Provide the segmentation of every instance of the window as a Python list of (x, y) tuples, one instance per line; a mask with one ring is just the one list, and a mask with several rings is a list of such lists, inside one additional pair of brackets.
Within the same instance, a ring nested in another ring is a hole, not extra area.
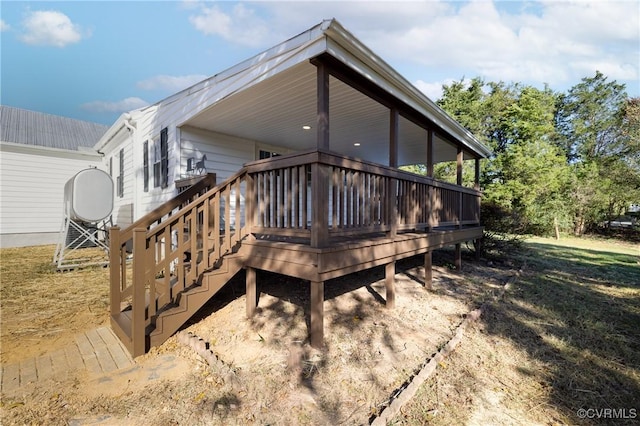
[(280, 154), (275, 152), (260, 150), (259, 153), (259, 159), (266, 159), (268, 158), (280, 156)]
[(124, 149), (121, 149), (119, 155), (119, 174), (117, 178), (117, 191), (118, 197), (122, 198), (124, 193)]
[(168, 187), (168, 128), (162, 128), (160, 135), (160, 139), (159, 143), (154, 144), (154, 163), (153, 167), (154, 179), (154, 187), (160, 187), (164, 188)]
[(148, 192), (149, 188), (149, 150), (148, 141), (143, 142), (143, 188), (144, 192)]

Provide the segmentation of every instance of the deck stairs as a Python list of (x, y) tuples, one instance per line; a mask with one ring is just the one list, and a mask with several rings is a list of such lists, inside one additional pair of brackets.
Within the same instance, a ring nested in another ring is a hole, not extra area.
[(142, 355), (152, 347), (161, 345), (178, 330), (234, 277), (244, 266), (244, 252), (241, 241), (248, 235), (243, 225), (244, 206), (240, 201), (244, 196), (246, 172), (242, 170), (225, 182), (212, 188), (210, 182), (196, 185), (147, 215), (122, 231), (115, 227), (110, 234), (111, 254), (111, 325), (115, 333), (134, 356)]

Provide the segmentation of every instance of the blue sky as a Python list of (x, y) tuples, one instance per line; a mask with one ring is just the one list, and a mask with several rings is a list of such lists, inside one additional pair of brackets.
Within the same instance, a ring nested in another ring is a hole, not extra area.
[(334, 17), (359, 39), (434, 100), (440, 96), (442, 85), (463, 78), (483, 77), (487, 81), (518, 81), (541, 88), (547, 83), (553, 90), (564, 91), (599, 70), (609, 78), (625, 84), (630, 96), (640, 96), (640, 5), (639, 1), (476, 1), (468, 2), (428, 1), (416, 2), (348, 1), (344, 2), (298, 1), (274, 2), (130, 1), (106, 1), (28, 2), (3, 0), (0, 4), (0, 102), (6, 105), (107, 124), (113, 123), (120, 113), (153, 103), (204, 78), (213, 75), (326, 19)]

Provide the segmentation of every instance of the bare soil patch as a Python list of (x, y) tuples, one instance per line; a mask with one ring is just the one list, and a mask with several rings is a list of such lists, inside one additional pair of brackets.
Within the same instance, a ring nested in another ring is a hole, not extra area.
[[(424, 273), (421, 257), (398, 262), (396, 278), (396, 309), (390, 310), (384, 306), (384, 269), (376, 268), (325, 283), (325, 347), (321, 352), (308, 346), (309, 288), (306, 282), (272, 274), (258, 273), (260, 300), (256, 316), (248, 321), (245, 316), (244, 280), (241, 273), (203, 308), (185, 328), (208, 342), (226, 368), (210, 366), (192, 350), (178, 343), (175, 336), (137, 361), (137, 367), (111, 376), (94, 377), (84, 373), (69, 377), (61, 377), (21, 388), (16, 395), (2, 395), (2, 424), (46, 423), (52, 424), (364, 424), (382, 408), (397, 388), (432, 354), (449, 339), (464, 315), (498, 290), (513, 273), (508, 265), (497, 266), (465, 259), (463, 273), (452, 270), (453, 252), (441, 251), (434, 254), (434, 291), (425, 290), (422, 279)], [(108, 269), (95, 269), (61, 274), (48, 271), (43, 265), (45, 256), (32, 249), (30, 256), (36, 260), (31, 280), (20, 278), (20, 274), (7, 272), (6, 251), (2, 252), (3, 287), (2, 316), (24, 315), (23, 320), (3, 323), (2, 345), (3, 363), (10, 362), (71, 341), (78, 332), (108, 322)], [(20, 324), (38, 310), (47, 313), (28, 333)], [(49, 290), (45, 293), (26, 291), (14, 295), (16, 288), (27, 288), (34, 279)], [(66, 303), (71, 296), (56, 298), (63, 288), (77, 290), (75, 303)], [(88, 294), (86, 282), (102, 283), (103, 293), (97, 283)], [(40, 307), (30, 311), (29, 297)], [(10, 284), (13, 291), (5, 291), (5, 286)], [(62, 304), (49, 310), (49, 304)], [(168, 358), (173, 368), (166, 368)]]

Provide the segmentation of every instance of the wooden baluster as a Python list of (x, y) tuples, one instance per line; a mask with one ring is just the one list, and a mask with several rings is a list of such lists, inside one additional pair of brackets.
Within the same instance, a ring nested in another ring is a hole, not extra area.
[(257, 219), (257, 215), (256, 206), (257, 202), (256, 181), (256, 175), (247, 174), (245, 182), (246, 182), (245, 209), (245, 229), (242, 233), (242, 235), (251, 235), (253, 226), (255, 226)]
[(225, 205), (224, 214), (225, 227), (224, 240), (224, 252), (222, 253), (227, 253), (231, 251), (231, 216), (230, 201), (231, 197), (230, 190), (230, 185), (227, 185), (223, 193), (224, 199), (224, 207)]
[(205, 263), (205, 268), (208, 269), (211, 267), (210, 252), (211, 248), (210, 237), (210, 229), (212, 220), (211, 215), (211, 200), (209, 199), (204, 201), (203, 206), (203, 215), (202, 234), (201, 238), (202, 242), (202, 252), (203, 260)]
[(293, 169), (288, 167), (285, 171), (286, 183), (286, 216), (285, 214), (286, 220), (286, 227), (293, 228), (292, 222), (293, 220), (293, 186), (292, 181)]
[(272, 197), (273, 193), (271, 183), (272, 179), (271, 179), (273, 171), (268, 171), (264, 174), (265, 180), (264, 184), (265, 188), (264, 196), (265, 204), (265, 220), (264, 227), (271, 227), (271, 205)]
[(241, 209), (242, 211), (241, 204), (241, 179), (238, 178), (235, 183), (235, 224), (234, 241), (234, 245), (240, 241), (241, 237)]
[(220, 191), (214, 195), (213, 200), (213, 204), (214, 226), (213, 230), (214, 258), (211, 263), (214, 263), (218, 261), (222, 254), (221, 249), (221, 212)]
[(307, 166), (300, 166), (300, 173), (302, 177), (301, 181), (302, 181), (301, 189), (302, 193), (302, 229), (308, 229), (308, 195), (309, 185), (307, 171)]
[(290, 174), (292, 181), (292, 203), (291, 210), (292, 208), (291, 227), (294, 228), (298, 228), (300, 225), (300, 194), (299, 175), (299, 171), (297, 167), (290, 168)]

